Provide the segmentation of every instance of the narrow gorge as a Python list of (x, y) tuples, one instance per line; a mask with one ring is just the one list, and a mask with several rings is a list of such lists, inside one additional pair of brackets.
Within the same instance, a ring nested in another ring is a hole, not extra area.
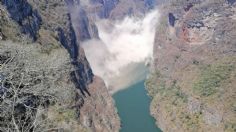
[(124, 16), (124, 18), (120, 20), (112, 20), (106, 19), (98, 20), (96, 24), (98, 28), (98, 38), (86, 41), (82, 45), (85, 51), (87, 57), (95, 74), (101, 76), (104, 80), (109, 91), (113, 95), (119, 115), (121, 119), (121, 132), (144, 131), (160, 131), (155, 125), (155, 121), (150, 115), (149, 108), (150, 100), (145, 89), (144, 82), (148, 73), (148, 66), (152, 59), (152, 55), (155, 32), (155, 30), (153, 27), (157, 26), (158, 22), (158, 17), (159, 15), (157, 10), (153, 9), (148, 12), (142, 16)]
[[(151, 60), (153, 43), (155, 31), (152, 27), (156, 25), (158, 18), (158, 11), (152, 10), (154, 1), (140, 1), (137, 3), (133, 1), (95, 1), (82, 1), (76, 0), (54, 1), (41, 0), (37, 1), (31, 0), (2, 0), (0, 5), (1, 13), (0, 29), (1, 41), (1, 103), (1, 131), (5, 131), (9, 129), (13, 131), (40, 131), (44, 130), (55, 131), (100, 131), (102, 132), (119, 131), (121, 126), (119, 118), (112, 99), (111, 94), (144, 80), (148, 71), (146, 67)], [(152, 120), (152, 127), (156, 129), (154, 122), (148, 111), (148, 104), (145, 103), (145, 115)], [(119, 10), (122, 6), (127, 8), (123, 11)], [(146, 92), (141, 92), (140, 95), (146, 95)]]
[(236, 14), (236, 0), (230, 0), (0, 0), (0, 132), (163, 132), (236, 132), (236, 127)]

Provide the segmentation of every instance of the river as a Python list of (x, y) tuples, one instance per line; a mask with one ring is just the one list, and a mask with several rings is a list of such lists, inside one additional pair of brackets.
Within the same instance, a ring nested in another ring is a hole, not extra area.
[(142, 81), (135, 84), (124, 90), (122, 90), (114, 94), (113, 97), (116, 103), (116, 106), (118, 110), (118, 113), (121, 119), (122, 127), (120, 131), (121, 132), (161, 132), (161, 130), (155, 125), (155, 121), (153, 117), (151, 117), (149, 109), (151, 99), (148, 97), (147, 92), (144, 85), (144, 81)]

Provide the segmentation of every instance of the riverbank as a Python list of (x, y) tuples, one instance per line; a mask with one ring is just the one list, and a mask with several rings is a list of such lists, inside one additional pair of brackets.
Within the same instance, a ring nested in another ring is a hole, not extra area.
[(113, 97), (116, 103), (116, 106), (118, 110), (118, 113), (121, 119), (122, 124), (120, 132), (145, 132), (143, 131), (152, 132), (161, 132), (161, 130), (155, 126), (155, 118), (151, 117), (149, 108), (151, 99), (150, 99), (146, 93), (148, 92), (145, 90), (144, 81), (141, 81), (137, 83), (124, 90), (122, 90), (114, 94)]

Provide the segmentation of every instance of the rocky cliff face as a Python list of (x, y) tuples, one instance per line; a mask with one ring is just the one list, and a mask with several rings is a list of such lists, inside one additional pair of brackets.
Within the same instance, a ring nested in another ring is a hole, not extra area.
[(156, 118), (158, 126), (164, 131), (174, 132), (175, 131), (214, 131), (220, 132), (227, 131), (231, 132), (236, 131), (236, 120), (235, 103), (236, 89), (235, 85), (236, 79), (236, 42), (234, 38), (236, 37), (236, 31), (235, 1), (225, 0), (190, 0), (186, 1), (182, 0), (171, 0), (158, 7), (162, 15), (159, 26), (157, 28), (154, 49), (154, 59), (152, 67), (152, 74), (146, 82), (147, 89), (152, 97), (151, 110), (151, 114)]
[[(92, 32), (96, 35), (95, 27), (90, 33), (87, 28), (89, 23), (83, 11), (79, 10), (80, 16), (73, 17), (70, 9), (71, 5), (80, 4), (79, 1), (73, 0), (60, 1), (30, 0), (2, 0), (0, 6), (0, 43), (1, 41), (0, 55), (1, 69), (0, 74), (2, 77), (0, 91), (1, 98), (0, 102), (1, 104), (0, 111), (13, 110), (9, 113), (1, 113), (0, 131), (4, 131), (10, 128), (16, 131), (29, 131), (33, 130), (42, 131), (42, 130), (63, 131), (118, 131), (120, 126), (118, 118), (111, 97), (108, 93), (102, 80), (95, 76), (93, 74), (82, 48), (80, 47), (79, 42), (85, 39), (88, 39)], [(78, 25), (72, 25), (72, 19), (78, 19)], [(18, 116), (11, 116), (19, 113), (20, 111), (22, 114)], [(80, 29), (74, 31), (74, 26)], [(83, 32), (87, 32), (87, 34), (79, 35)], [(21, 124), (23, 119), (26, 124)], [(27, 117), (29, 112), (31, 116)], [(40, 124), (34, 124), (39, 122), (40, 119)], [(27, 76), (26, 81), (24, 78)]]

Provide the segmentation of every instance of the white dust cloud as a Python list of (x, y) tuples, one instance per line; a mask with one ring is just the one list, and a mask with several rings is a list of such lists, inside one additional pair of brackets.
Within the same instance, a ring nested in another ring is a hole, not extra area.
[(157, 9), (147, 14), (144, 18), (126, 17), (124, 20), (115, 22), (110, 20), (101, 20), (95, 24), (99, 27), (98, 28), (100, 40), (90, 40), (83, 43), (82, 45), (85, 51), (85, 53), (94, 73), (95, 74), (103, 78), (110, 92), (113, 93), (117, 91), (127, 87), (144, 79), (147, 72), (147, 68), (145, 67), (145, 63), (152, 58), (153, 47), (156, 25), (158, 22), (159, 15)]

